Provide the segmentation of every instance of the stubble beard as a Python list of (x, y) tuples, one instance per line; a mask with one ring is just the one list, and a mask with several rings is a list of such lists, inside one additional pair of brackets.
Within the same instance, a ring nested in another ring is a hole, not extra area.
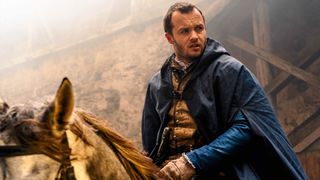
[[(173, 44), (177, 58), (179, 58), (179, 60), (191, 62), (193, 62), (201, 57), (203, 53), (205, 47), (202, 48), (204, 49), (201, 49), (201, 51), (199, 55), (194, 56), (190, 56), (183, 52), (183, 50), (182, 46), (178, 43), (177, 42), (174, 38), (173, 41), (174, 39), (173, 43), (174, 42)], [(205, 44), (204, 45), (207, 43), (205, 41)]]
[(179, 44), (174, 40), (174, 44), (173, 44), (175, 51), (175, 53), (178, 59), (183, 61), (192, 62), (196, 59), (200, 57), (202, 53), (198, 54), (200, 55), (194, 56), (190, 56), (186, 54), (183, 50), (182, 46)]

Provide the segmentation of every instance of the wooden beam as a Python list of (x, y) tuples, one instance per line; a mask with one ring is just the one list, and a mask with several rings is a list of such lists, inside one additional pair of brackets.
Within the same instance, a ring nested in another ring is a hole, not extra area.
[(231, 36), (227, 38), (228, 42), (245, 51), (256, 56), (269, 63), (277, 67), (282, 70), (287, 72), (292, 75), (300, 79), (317, 88), (320, 89), (320, 78), (312, 74), (307, 72), (302, 69), (295, 66), (281, 58), (274, 55), (260, 48), (256, 47), (249, 43), (236, 37), (232, 36)]
[(207, 8), (203, 10), (203, 13), (206, 18), (206, 22), (210, 22), (213, 19), (220, 13), (225, 9), (225, 7), (229, 5), (230, 1), (231, 0), (216, 0), (210, 4)]
[[(208, 35), (214, 36), (215, 37), (219, 37), (219, 39), (225, 39), (226, 35), (233, 34), (234, 34), (237, 29), (249, 18), (251, 18), (253, 9), (255, 8), (254, 1), (256, 0), (248, 0), (244, 1), (238, 0), (233, 0), (228, 3), (228, 5), (224, 7), (220, 14), (218, 14), (213, 18), (212, 18), (206, 14), (206, 20), (209, 27), (211, 21), (211, 24), (212, 22), (210, 31), (207, 31)], [(206, 8), (204, 6), (203, 8), (203, 12), (206, 12)], [(219, 26), (219, 28), (214, 28), (215, 26)]]
[[(267, 94), (271, 94), (279, 91), (288, 83), (290, 78), (290, 74), (287, 73), (282, 71), (265, 86), (264, 89)], [(314, 62), (319, 61), (320, 61), (320, 50), (313, 55), (304, 59), (303, 59), (298, 63), (298, 67), (303, 68), (303, 69), (307, 67), (304, 66), (308, 66)], [(320, 97), (320, 94), (319, 95)]]
[[(254, 45), (257, 47), (270, 51), (270, 34), (269, 15), (269, 11), (267, 3), (265, 1), (257, 0), (256, 0), (255, 5), (256, 3), (256, 8), (254, 9), (252, 18), (253, 32)], [(262, 86), (266, 86), (269, 82), (271, 79), (271, 74), (269, 66), (269, 64), (258, 57), (257, 56), (256, 63), (256, 74), (257, 78)]]
[[(151, 9), (150, 7), (146, 6), (142, 6), (141, 3), (138, 2), (138, 4), (131, 6), (132, 12), (132, 14), (130, 15), (132, 23), (133, 24), (138, 24), (142, 22), (140, 21), (149, 21), (153, 19), (158, 19), (158, 18), (162, 20), (163, 17), (165, 12), (166, 12), (170, 5), (167, 4), (160, 0), (156, 0), (158, 1), (144, 1), (148, 3), (152, 2), (152, 6), (157, 8), (155, 8)], [(193, 4), (198, 5), (203, 2), (209, 0), (190, 0), (189, 2)], [(139, 6), (138, 10), (133, 11), (134, 7), (136, 7)]]
[(301, 152), (309, 146), (318, 139), (319, 139), (320, 135), (320, 127), (317, 128), (317, 129), (310, 134), (305, 138), (298, 144), (294, 147), (295, 152), (299, 153)]
[[(304, 117), (300, 116), (298, 116), (300, 120), (294, 122), (297, 124), (294, 128), (292, 128), (288, 129), (286, 132), (289, 140), (293, 146), (295, 146), (302, 142), (302, 141), (319, 127), (320, 127), (320, 110), (319, 108), (315, 108), (311, 111), (315, 111), (312, 114), (308, 115), (304, 114), (306, 115)], [(306, 94), (302, 94), (301, 96), (306, 96)], [(302, 118), (306, 118), (302, 121), (301, 123)]]

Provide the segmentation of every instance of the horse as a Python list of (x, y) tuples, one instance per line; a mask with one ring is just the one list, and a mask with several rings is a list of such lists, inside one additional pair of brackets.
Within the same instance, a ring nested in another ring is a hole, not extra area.
[(130, 141), (109, 127), (104, 119), (98, 117), (89, 112), (75, 107), (74, 93), (72, 85), (68, 78), (64, 78), (60, 86), (57, 91), (53, 101), (39, 104), (21, 105), (10, 106), (0, 98), (0, 179), (26, 179), (30, 180), (49, 179), (66, 179), (70, 180), (79, 179), (104, 179), (155, 179), (159, 168)]

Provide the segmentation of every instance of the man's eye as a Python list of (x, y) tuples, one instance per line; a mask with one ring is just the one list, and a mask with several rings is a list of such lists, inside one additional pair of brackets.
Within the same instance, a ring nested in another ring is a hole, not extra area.
[(202, 26), (198, 26), (194, 29), (198, 32), (199, 32), (203, 30), (203, 27)]
[(186, 34), (190, 31), (187, 29), (183, 29), (179, 32), (182, 34)]

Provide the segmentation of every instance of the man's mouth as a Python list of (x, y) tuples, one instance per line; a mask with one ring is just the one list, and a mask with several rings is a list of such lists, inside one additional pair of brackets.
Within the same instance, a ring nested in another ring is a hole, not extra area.
[(198, 51), (202, 48), (200, 48), (200, 44), (192, 44), (188, 47), (192, 50), (194, 51)]
[(192, 44), (188, 47), (192, 48), (196, 48), (200, 47), (200, 44)]

